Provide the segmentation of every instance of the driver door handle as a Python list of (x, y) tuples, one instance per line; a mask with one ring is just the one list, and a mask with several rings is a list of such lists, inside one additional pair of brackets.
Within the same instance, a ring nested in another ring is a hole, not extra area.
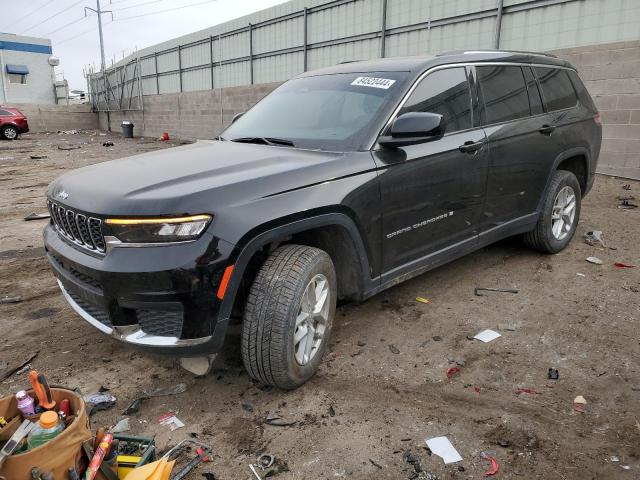
[(462, 145), (458, 147), (461, 152), (466, 153), (473, 154), (477, 152), (477, 151), (481, 149), (485, 142), (483, 141), (475, 142), (471, 141), (467, 141)]
[(546, 135), (551, 135), (553, 131), (554, 131), (556, 127), (551, 125), (545, 124), (539, 130), (540, 133)]

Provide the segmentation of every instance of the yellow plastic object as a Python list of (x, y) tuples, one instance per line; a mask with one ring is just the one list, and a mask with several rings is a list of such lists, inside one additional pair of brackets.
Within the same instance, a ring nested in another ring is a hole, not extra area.
[(424, 304), (428, 304), (432, 302), (429, 299), (421, 297), (416, 297), (416, 301)]
[(130, 473), (136, 466), (140, 462), (142, 458), (141, 456), (123, 455), (117, 455), (118, 472), (118, 476), (119, 480), (124, 480), (128, 473)]
[(159, 460), (134, 469), (126, 475), (125, 480), (168, 480), (176, 460), (168, 462), (165, 458)]

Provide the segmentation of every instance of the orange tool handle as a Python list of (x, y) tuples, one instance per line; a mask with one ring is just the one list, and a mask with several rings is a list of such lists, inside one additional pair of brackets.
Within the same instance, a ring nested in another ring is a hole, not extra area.
[(28, 378), (37, 397), (41, 407), (47, 410), (50, 410), (54, 408), (56, 404), (53, 398), (44, 374), (38, 374), (37, 371), (33, 370), (28, 373)]

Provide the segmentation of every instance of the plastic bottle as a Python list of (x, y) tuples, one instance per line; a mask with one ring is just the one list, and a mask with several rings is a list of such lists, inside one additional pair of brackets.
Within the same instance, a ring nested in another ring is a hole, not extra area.
[(44, 444), (51, 440), (61, 433), (64, 429), (64, 425), (59, 421), (58, 414), (53, 411), (46, 411), (41, 415), (38, 423), (28, 436), (27, 442), (30, 450)]
[(35, 414), (35, 403), (33, 398), (28, 395), (26, 391), (22, 390), (16, 393), (17, 407), (19, 409), (23, 416), (30, 416)]

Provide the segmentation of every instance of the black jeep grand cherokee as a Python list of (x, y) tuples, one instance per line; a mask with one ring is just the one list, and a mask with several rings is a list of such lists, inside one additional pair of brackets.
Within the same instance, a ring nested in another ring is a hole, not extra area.
[(215, 141), (207, 141), (90, 166), (68, 173), (52, 183), (47, 192), (52, 221), (43, 232), (48, 257), (66, 300), (85, 320), (109, 335), (136, 346), (181, 357), (184, 367), (204, 374), (223, 343), (229, 324), (242, 322), (242, 355), (249, 375), (263, 383), (293, 389), (312, 377), (325, 351), (338, 299), (365, 299), (393, 285), (508, 236), (524, 234), (525, 243), (542, 252), (555, 253), (566, 247), (577, 229), (581, 199), (592, 187), (601, 141), (600, 116), (572, 65), (551, 56), (519, 52), (486, 51), (452, 53), (430, 58), (387, 59), (344, 64), (300, 75), (282, 85), (237, 120)]

